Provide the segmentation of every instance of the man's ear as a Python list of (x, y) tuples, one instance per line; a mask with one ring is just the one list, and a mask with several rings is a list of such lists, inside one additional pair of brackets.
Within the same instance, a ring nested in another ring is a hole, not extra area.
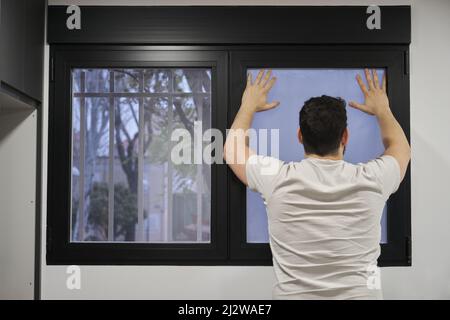
[(301, 144), (303, 144), (303, 139), (300, 127), (298, 127), (297, 132), (297, 136), (300, 143)]
[(344, 131), (342, 137), (341, 142), (345, 147), (348, 143), (349, 137), (349, 131), (347, 126)]

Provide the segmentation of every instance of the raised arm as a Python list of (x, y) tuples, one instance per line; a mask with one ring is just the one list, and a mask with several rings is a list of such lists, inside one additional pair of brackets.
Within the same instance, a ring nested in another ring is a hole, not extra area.
[(251, 72), (248, 75), (246, 88), (243, 94), (240, 108), (228, 133), (224, 146), (224, 159), (238, 178), (246, 185), (248, 184), (245, 169), (248, 158), (255, 152), (249, 148), (248, 141), (247, 130), (251, 128), (254, 113), (257, 112), (269, 110), (278, 106), (279, 102), (267, 103), (267, 95), (277, 79), (274, 77), (271, 78), (271, 70), (265, 73), (262, 69), (258, 74), (254, 82), (252, 82)]
[(372, 75), (368, 69), (365, 69), (365, 74), (368, 86), (368, 89), (359, 74), (357, 80), (360, 87), (365, 96), (365, 100), (364, 104), (357, 103), (352, 101), (349, 105), (366, 113), (376, 116), (379, 124), (383, 143), (385, 148), (384, 154), (393, 156), (399, 162), (401, 179), (403, 179), (405, 175), (410, 159), (410, 147), (404, 132), (397, 120), (395, 118), (391, 111), (386, 91), (386, 75), (384, 74), (381, 85), (380, 84), (376, 70), (373, 70)]

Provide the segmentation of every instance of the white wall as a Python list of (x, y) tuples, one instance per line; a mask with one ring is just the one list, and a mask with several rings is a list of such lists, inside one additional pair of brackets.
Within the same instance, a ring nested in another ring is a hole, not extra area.
[[(434, 1), (415, 0), (409, 1), (217, 1), (201, 1), (177, 0), (169, 4), (326, 4), (332, 5), (401, 4), (412, 4), (411, 87), (412, 184), (413, 267), (387, 268), (382, 269), (382, 277), (385, 299), (450, 299), (450, 251), (448, 247), (450, 240), (450, 206), (447, 183), (450, 179), (450, 126), (447, 122), (450, 117), (450, 42), (448, 38), (450, 31), (450, 0)], [(185, 266), (99, 267), (82, 267), (82, 289), (70, 291), (65, 288), (65, 267), (45, 266), (45, 243), (43, 239), (42, 292), (43, 299), (71, 298), (164, 299), (269, 299), (274, 278), (272, 267), (189, 267)], [(166, 1), (82, 1), (50, 0), (49, 4), (124, 4), (135, 5), (168, 4)], [(45, 202), (46, 196), (44, 191), (43, 208), (43, 234), (45, 234)], [(44, 142), (47, 136), (47, 113), (44, 117)], [(44, 158), (44, 188), (45, 192), (46, 162)], [(45, 88), (45, 101), (49, 100)], [(46, 144), (42, 154), (46, 157)], [(46, 50), (46, 63), (49, 57)]]
[(411, 127), (412, 149), (412, 212), (413, 268), (389, 268), (382, 271), (385, 296), (389, 298), (425, 298), (450, 299), (450, 208), (449, 195), (450, 163), (450, 128), (448, 120), (450, 119), (450, 46), (450, 0), (439, 1), (414, 1), (412, 8), (411, 82)]
[(0, 299), (32, 299), (34, 292), (35, 227), (35, 199), (36, 166), (34, 165), (36, 157), (36, 136), (37, 130), (36, 111), (11, 109), (7, 110), (0, 108)]

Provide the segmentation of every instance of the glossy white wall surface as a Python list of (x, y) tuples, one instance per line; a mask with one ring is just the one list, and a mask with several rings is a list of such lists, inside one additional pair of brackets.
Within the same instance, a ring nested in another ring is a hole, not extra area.
[(33, 299), (34, 291), (35, 225), (36, 148), (37, 118), (36, 111), (28, 110), (11, 110), (0, 112), (0, 299)]

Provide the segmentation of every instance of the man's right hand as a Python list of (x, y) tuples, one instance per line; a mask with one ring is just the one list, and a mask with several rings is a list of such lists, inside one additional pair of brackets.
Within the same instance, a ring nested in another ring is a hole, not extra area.
[(365, 68), (365, 72), (366, 80), (368, 85), (368, 89), (362, 79), (359, 73), (356, 78), (359, 85), (364, 95), (365, 99), (364, 104), (362, 104), (352, 101), (349, 102), (349, 105), (366, 113), (377, 116), (387, 111), (390, 111), (388, 97), (386, 91), (386, 74), (384, 73), (381, 85), (380, 84), (377, 72), (376, 70), (372, 70), (373, 77), (369, 70)]
[(389, 101), (386, 92), (386, 75), (383, 76), (382, 85), (380, 86), (376, 70), (373, 70), (373, 78), (372, 78), (368, 69), (365, 69), (365, 74), (369, 89), (365, 85), (358, 74), (357, 79), (358, 83), (365, 96), (365, 101), (363, 105), (355, 102), (349, 102), (349, 105), (362, 111), (376, 116), (380, 127), (381, 137), (385, 148), (384, 155), (389, 155), (394, 157), (398, 162), (400, 169), (400, 178), (403, 179), (405, 175), (410, 159), (411, 150), (408, 141), (404, 132), (391, 111), (389, 105)]

